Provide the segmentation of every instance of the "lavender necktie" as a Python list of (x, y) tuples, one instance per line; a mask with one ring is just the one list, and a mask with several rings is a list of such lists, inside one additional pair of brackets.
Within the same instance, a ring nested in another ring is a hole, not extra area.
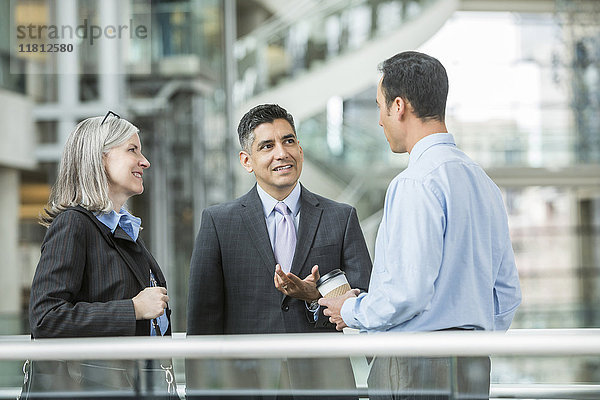
[(287, 273), (290, 272), (296, 245), (296, 232), (293, 219), (286, 204), (282, 202), (278, 202), (275, 206), (275, 210), (283, 216), (276, 225), (274, 252), (276, 261), (281, 265), (283, 271)]

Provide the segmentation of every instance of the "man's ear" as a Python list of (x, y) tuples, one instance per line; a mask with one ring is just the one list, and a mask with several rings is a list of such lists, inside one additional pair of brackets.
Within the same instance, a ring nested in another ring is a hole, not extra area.
[(406, 108), (407, 104), (405, 100), (400, 97), (396, 97), (394, 100), (393, 105), (392, 104), (393, 109), (397, 114), (397, 119), (400, 120), (405, 112), (406, 112)]
[(253, 169), (250, 154), (243, 150), (239, 152), (239, 159), (241, 164), (247, 171), (249, 173), (253, 172)]

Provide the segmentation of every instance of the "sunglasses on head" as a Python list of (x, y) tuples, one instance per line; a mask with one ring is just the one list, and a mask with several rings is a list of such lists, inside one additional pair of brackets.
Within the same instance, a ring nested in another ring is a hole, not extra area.
[(122, 118), (117, 114), (112, 111), (109, 110), (105, 116), (101, 123), (101, 127), (102, 126), (109, 116), (112, 115), (118, 119)]

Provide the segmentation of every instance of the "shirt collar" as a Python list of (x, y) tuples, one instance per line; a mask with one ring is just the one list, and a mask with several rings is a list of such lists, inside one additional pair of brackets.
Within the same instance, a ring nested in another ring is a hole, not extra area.
[[(297, 182), (294, 188), (286, 198), (282, 200), (287, 206), (291, 212), (294, 217), (298, 214), (300, 207), (300, 203), (299, 201), (301, 192), (300, 188), (301, 186)], [(279, 201), (272, 197), (257, 184), (257, 191), (263, 206), (263, 209), (265, 217), (266, 218), (272, 213), (275, 206)]]
[(119, 225), (134, 241), (137, 241), (141, 225), (141, 219), (134, 216), (128, 212), (125, 208), (121, 208), (119, 213), (113, 210), (108, 213), (95, 213), (96, 218), (110, 229), (113, 234)]
[(414, 146), (409, 156), (409, 166), (418, 160), (423, 153), (428, 149), (433, 146), (440, 144), (448, 144), (454, 146), (456, 146), (454, 139), (452, 135), (448, 133), (434, 133), (436, 134), (431, 134), (419, 140)]

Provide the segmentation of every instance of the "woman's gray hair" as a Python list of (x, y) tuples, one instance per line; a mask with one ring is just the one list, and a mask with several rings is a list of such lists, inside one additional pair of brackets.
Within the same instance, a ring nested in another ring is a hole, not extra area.
[(102, 124), (103, 117), (92, 117), (79, 123), (66, 141), (59, 167), (57, 180), (52, 189), (48, 205), (40, 219), (40, 223), (45, 226), (49, 226), (55, 217), (68, 208), (79, 205), (93, 212), (109, 212), (113, 210), (113, 205), (108, 194), (108, 179), (103, 162), (103, 156), (111, 149), (124, 143), (134, 134), (139, 132), (138, 128), (126, 120), (114, 117), (110, 117)]

